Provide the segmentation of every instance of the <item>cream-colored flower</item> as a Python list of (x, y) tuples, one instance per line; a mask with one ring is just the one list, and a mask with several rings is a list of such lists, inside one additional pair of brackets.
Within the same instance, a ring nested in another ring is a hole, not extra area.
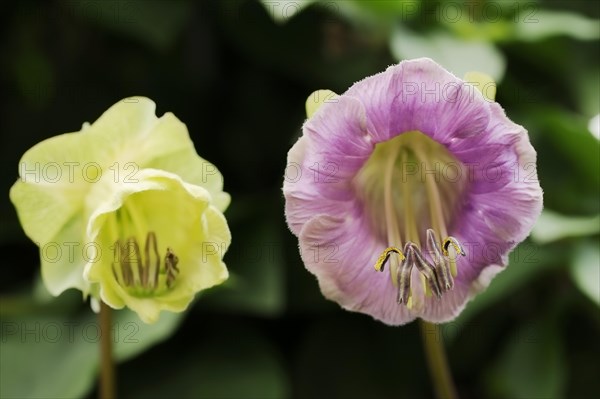
[(222, 258), (231, 240), (229, 229), (222, 213), (229, 204), (230, 196), (222, 191), (222, 176), (213, 165), (198, 156), (190, 139), (185, 125), (169, 112), (160, 118), (155, 117), (155, 104), (147, 98), (136, 97), (123, 100), (109, 109), (93, 124), (85, 126), (80, 132), (63, 134), (39, 143), (26, 152), (20, 162), (20, 178), (11, 189), (10, 194), (26, 234), (40, 246), (43, 282), (52, 294), (57, 295), (69, 288), (75, 288), (115, 308), (129, 307), (138, 313), (141, 319), (150, 323), (156, 321), (161, 310), (182, 311), (190, 304), (196, 292), (221, 283), (229, 276)]

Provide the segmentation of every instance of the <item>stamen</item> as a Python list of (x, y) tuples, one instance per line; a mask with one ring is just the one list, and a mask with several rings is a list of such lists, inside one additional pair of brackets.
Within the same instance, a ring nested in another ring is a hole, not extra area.
[[(392, 188), (394, 171), (399, 149), (398, 147), (394, 147), (391, 152), (385, 169), (384, 186), (384, 208), (386, 220), (389, 221), (386, 225), (388, 242), (394, 243), (399, 246), (402, 246), (401, 238), (397, 223), (392, 222), (398, 220), (393, 202)], [(397, 259), (392, 259), (390, 266), (390, 273), (393, 286), (397, 286), (399, 264)], [(400, 260), (405, 259), (403, 254)], [(383, 265), (384, 261), (381, 266), (382, 266), (381, 271), (383, 271)], [(401, 254), (399, 249), (397, 253)]]
[[(458, 241), (458, 240), (453, 237), (448, 237), (444, 242), (443, 247), (443, 251), (446, 257), (447, 256), (449, 260), (451, 273), (453, 277), (457, 277), (457, 266), (456, 262), (458, 255), (466, 256), (466, 254), (462, 247)], [(455, 252), (453, 256), (450, 256), (448, 250), (450, 244), (451, 244)]]
[(405, 246), (405, 251), (406, 255), (400, 267), (398, 275), (398, 280), (397, 303), (401, 304), (403, 303), (407, 305), (411, 297), (410, 283), (411, 279), (411, 274), (414, 263), (414, 254), (412, 248), (408, 242)]
[[(377, 186), (380, 190), (375, 196), (375, 205), (383, 209), (383, 217), (381, 211), (375, 212), (376, 227), (390, 246), (381, 253), (374, 266), (376, 271), (383, 272), (388, 261), (392, 283), (397, 289), (397, 302), (404, 304), (407, 308), (419, 311), (427, 304), (425, 297), (435, 296), (439, 298), (454, 287), (454, 278), (457, 274), (456, 261), (458, 254), (465, 256), (465, 252), (456, 238), (448, 236), (448, 224), (454, 219), (453, 211), (459, 204), (458, 200), (464, 187), (464, 181), (441, 182), (436, 161), (445, 164), (455, 161), (452, 155), (446, 152), (443, 146), (430, 140), (420, 132), (413, 131), (405, 133), (385, 144), (379, 144), (375, 154), (359, 180), (359, 187), (363, 186), (370, 189)], [(416, 175), (406, 167), (416, 162), (426, 172)], [(383, 167), (383, 174), (375, 173), (372, 169), (378, 164)], [(396, 253), (400, 256), (390, 258), (392, 252)], [(413, 276), (414, 265), (419, 273)], [(432, 227), (423, 233), (428, 224)], [(446, 237), (442, 242), (438, 237)], [(457, 161), (460, 169), (462, 164)]]
[(398, 254), (400, 258), (400, 260), (404, 260), (406, 258), (405, 257), (402, 252), (398, 249), (394, 247), (389, 247), (380, 255), (374, 266), (375, 270), (378, 271), (383, 272), (385, 264), (389, 258), (392, 252), (394, 252)]
[(132, 237), (122, 244), (122, 251), (121, 266), (126, 286), (134, 285), (135, 281), (134, 272), (133, 273), (132, 263), (137, 263), (139, 256), (139, 247), (137, 247), (137, 251), (133, 244), (135, 241)]
[(167, 287), (171, 288), (173, 284), (177, 274), (179, 273), (179, 269), (177, 267), (178, 262), (178, 258), (170, 248), (167, 248), (167, 253), (165, 257), (165, 267), (167, 275)]
[(455, 264), (455, 258), (449, 257), (448, 248), (451, 244), (458, 254), (466, 255), (457, 239), (453, 237), (448, 237), (444, 240), (443, 249), (440, 248), (435, 231), (428, 228), (427, 233), (427, 244), (434, 264), (432, 265), (422, 253), (418, 245), (410, 241), (405, 244), (403, 252), (394, 247), (390, 247), (383, 251), (374, 266), (376, 271), (384, 272), (384, 267), (392, 252), (397, 253), (402, 261), (398, 271), (397, 290), (397, 302), (411, 308), (414, 303), (411, 287), (411, 274), (414, 265), (418, 269), (423, 286), (423, 291), (428, 298), (433, 294), (439, 299), (444, 292), (452, 289), (454, 285), (453, 277), (457, 274), (452, 268)]
[[(146, 288), (150, 287), (149, 286), (149, 279), (150, 275), (153, 275), (153, 283), (151, 288), (155, 289), (158, 285), (158, 276), (160, 269), (160, 255), (158, 251), (157, 245), (157, 241), (156, 236), (154, 232), (149, 232), (146, 239), (145, 248), (145, 280), (142, 285)], [(153, 264), (151, 264), (151, 249), (154, 256), (154, 260)], [(154, 269), (154, 274), (150, 270), (153, 265)]]
[(449, 245), (452, 245), (457, 254), (459, 254), (463, 256), (467, 256), (464, 250), (457, 239), (453, 237), (450, 236), (445, 239), (443, 245), (443, 251), (445, 256), (449, 257), (448, 249)]
[[(178, 265), (179, 259), (171, 248), (167, 248), (167, 252), (164, 261), (164, 271), (161, 271), (161, 261), (155, 232), (149, 232), (146, 237), (144, 249), (144, 256), (142, 257), (139, 244), (135, 238), (131, 237), (124, 241), (119, 240), (115, 242), (113, 249), (115, 256), (115, 261), (112, 265), (112, 271), (116, 281), (124, 288), (128, 288), (130, 292), (136, 295), (148, 295), (159, 289), (159, 283), (166, 284), (167, 289), (171, 289), (179, 272)], [(159, 274), (166, 274), (166, 279), (160, 279)]]
[(422, 254), (419, 248), (414, 244), (411, 243), (416, 262), (415, 263), (419, 271), (427, 280), (429, 286), (432, 291), (437, 297), (441, 297), (442, 291), (438, 283), (436, 268), (428, 262)]
[(442, 251), (439, 246), (436, 234), (432, 229), (427, 229), (427, 241), (430, 254), (432, 254), (433, 261), (436, 267), (439, 286), (444, 291), (451, 289), (454, 285), (452, 273), (446, 257), (442, 255)]

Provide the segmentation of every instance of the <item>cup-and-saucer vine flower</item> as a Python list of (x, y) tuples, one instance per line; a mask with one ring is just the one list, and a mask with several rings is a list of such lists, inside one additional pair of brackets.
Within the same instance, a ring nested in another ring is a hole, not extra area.
[[(404, 61), (355, 84), (341, 95), (320, 90), (307, 100), (308, 118), (303, 127), (303, 134), (288, 153), (288, 163), (300, 168), (296, 178), (286, 178), (283, 186), (288, 226), (298, 238), (303, 261), (307, 269), (317, 277), (322, 293), (348, 310), (365, 313), (390, 325), (401, 325), (418, 318), (431, 322), (446, 322), (457, 316), (470, 298), (485, 288), (507, 263), (508, 253), (527, 237), (542, 209), (542, 193), (535, 170), (536, 155), (525, 129), (509, 120), (501, 106), (494, 101), (495, 87), (491, 81), (480, 87), (457, 78), (429, 58)], [(376, 270), (388, 272), (391, 278), (373, 270), (373, 264)]]
[(156, 321), (161, 310), (180, 312), (188, 306), (197, 292), (221, 283), (229, 276), (222, 258), (232, 238), (223, 213), (231, 199), (223, 190), (222, 176), (212, 164), (198, 156), (184, 124), (171, 113), (156, 118), (154, 102), (144, 97), (131, 97), (114, 105), (92, 124), (85, 124), (80, 132), (61, 134), (38, 143), (24, 154), (19, 165), (20, 179), (11, 187), (10, 196), (25, 232), (40, 248), (42, 278), (50, 293), (57, 295), (70, 288), (81, 290), (85, 298), (90, 295), (95, 308), (100, 300), (114, 308), (130, 307), (148, 324)]

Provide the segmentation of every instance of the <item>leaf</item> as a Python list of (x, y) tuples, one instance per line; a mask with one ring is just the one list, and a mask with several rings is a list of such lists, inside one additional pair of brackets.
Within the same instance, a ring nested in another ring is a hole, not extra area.
[(490, 75), (495, 82), (500, 82), (505, 72), (506, 62), (503, 55), (498, 51), (494, 45), (484, 41), (472, 40), (461, 40), (441, 31), (437, 31), (425, 36), (418, 35), (398, 25), (391, 36), (391, 51), (394, 57), (398, 60), (423, 57), (428, 57), (439, 63), (457, 76), (464, 76), (467, 72), (476, 71)]
[(50, 318), (37, 315), (2, 320), (2, 339), (0, 345), (0, 396), (4, 398), (74, 398), (84, 396), (94, 384), (98, 358), (97, 335), (98, 331), (97, 324), (90, 324), (89, 320)]
[(566, 36), (581, 40), (595, 40), (600, 38), (600, 20), (591, 19), (574, 13), (562, 11), (538, 10), (537, 8), (533, 8), (523, 12), (517, 17), (518, 22), (515, 27), (515, 38), (526, 41), (537, 41), (556, 36)]
[(120, 362), (130, 359), (144, 352), (159, 343), (164, 341), (174, 334), (184, 317), (185, 313), (161, 312), (160, 316), (157, 322), (149, 325), (141, 321), (136, 313), (125, 308), (113, 312), (113, 337), (115, 358)]
[(70, 7), (73, 14), (77, 16), (91, 21), (104, 28), (138, 40), (158, 50), (164, 50), (172, 46), (191, 15), (191, 5), (189, 1), (181, 0), (168, 1), (154, 0), (118, 0), (107, 2), (90, 2), (82, 0), (65, 3), (65, 7)]
[(587, 296), (598, 305), (600, 306), (600, 249), (596, 240), (594, 244), (586, 242), (580, 245), (572, 260), (572, 266), (570, 270), (571, 277), (576, 286)]
[(546, 107), (531, 111), (531, 115), (535, 128), (543, 133), (543, 139), (551, 142), (554, 146), (564, 157), (568, 164), (563, 163), (557, 166), (575, 168), (577, 176), (573, 176), (573, 172), (569, 170), (569, 177), (583, 178), (588, 187), (597, 190), (600, 186), (600, 143), (589, 132), (587, 126), (588, 120), (582, 117), (554, 107)]
[[(421, 7), (421, 0), (413, 0), (409, 2), (384, 0), (352, 0), (356, 5), (364, 10), (372, 12), (381, 17), (392, 16), (398, 16), (405, 20), (413, 18), (417, 16)], [(326, 2), (327, 0), (322, 1)]]
[(317, 0), (259, 0), (276, 23), (283, 23), (298, 13)]
[(262, 225), (255, 229), (250, 237), (243, 234), (235, 235), (239, 240), (234, 240), (224, 259), (230, 271), (230, 278), (223, 284), (205, 295), (203, 301), (207, 307), (218, 309), (225, 309), (236, 312), (246, 312), (266, 316), (274, 316), (282, 313), (285, 303), (285, 295), (284, 291), (285, 279), (282, 251), (283, 244), (273, 225)]
[[(566, 256), (564, 249), (560, 248), (541, 247), (526, 240), (514, 249), (509, 256), (508, 266), (493, 279), (488, 288), (474, 298), (454, 321), (446, 324), (449, 330), (458, 331), (466, 325), (474, 316), (493, 305), (508, 297), (528, 283), (541, 273), (560, 264), (565, 260)], [(459, 334), (450, 334), (450, 339), (455, 337)]]
[(488, 383), (493, 397), (520, 398), (526, 399), (537, 398), (557, 398), (563, 396), (566, 383), (566, 372), (563, 346), (559, 334), (560, 329), (555, 317), (548, 317), (541, 320), (537, 320), (527, 325), (516, 328), (513, 334), (506, 342), (499, 358), (496, 362), (488, 376)]
[[(255, 330), (242, 323), (224, 322), (205, 326), (200, 337), (185, 345), (190, 349), (183, 352), (176, 351), (163, 354), (151, 364), (161, 364), (165, 367), (149, 367), (146, 361), (140, 368), (135, 363), (130, 367), (124, 369), (122, 378), (129, 383), (121, 385), (124, 392), (123, 397), (143, 398), (172, 397), (175, 393), (178, 398), (285, 398), (289, 396), (290, 387), (282, 365), (272, 345)], [(147, 378), (155, 374), (156, 378)]]
[(531, 238), (536, 242), (540, 244), (544, 244), (569, 237), (577, 237), (597, 234), (600, 230), (600, 214), (595, 216), (587, 217), (565, 216), (546, 209), (542, 213), (531, 233)]
[[(96, 316), (89, 309), (84, 316), (74, 317), (59, 316), (51, 317), (45, 316), (43, 309), (37, 308), (37, 312), (18, 317), (3, 317), (1, 326), (2, 334), (0, 345), (0, 398), (47, 398), (52, 397), (69, 398), (82, 397), (95, 385), (98, 366), (100, 331)], [(177, 328), (182, 318), (182, 314), (162, 313), (158, 322), (152, 325), (144, 324), (134, 312), (127, 310), (113, 311), (113, 320), (111, 332), (116, 361), (125, 361), (147, 350), (156, 344), (168, 338)]]

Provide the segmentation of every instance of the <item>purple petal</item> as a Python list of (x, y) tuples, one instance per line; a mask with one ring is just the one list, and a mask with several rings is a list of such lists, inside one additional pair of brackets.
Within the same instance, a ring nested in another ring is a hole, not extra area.
[(377, 242), (372, 235), (364, 217), (355, 217), (337, 218), (326, 215), (317, 215), (305, 225), (300, 234), (300, 243), (301, 255), (307, 269), (317, 277), (323, 296), (337, 302), (345, 309), (365, 313), (389, 325), (401, 325), (411, 321), (416, 317), (404, 306), (399, 306), (396, 300), (397, 288), (393, 286), (388, 273), (378, 273), (372, 268), (375, 261), (372, 254), (380, 254), (385, 248), (382, 244)]

